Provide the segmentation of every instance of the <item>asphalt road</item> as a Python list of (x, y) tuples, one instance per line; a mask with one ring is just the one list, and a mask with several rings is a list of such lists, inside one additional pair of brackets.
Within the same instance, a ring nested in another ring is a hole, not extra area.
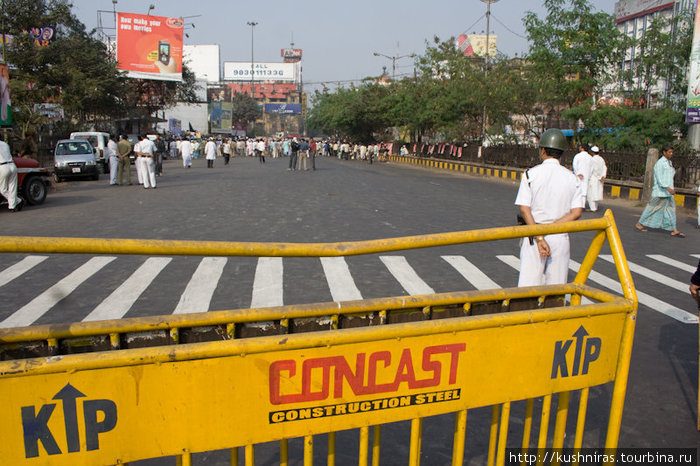
[[(156, 191), (135, 186), (110, 187), (104, 174), (99, 181), (59, 183), (42, 206), (28, 207), (19, 213), (0, 211), (3, 235), (234, 241), (330, 242), (362, 240), (505, 226), (514, 224), (517, 183), (393, 164), (317, 159), (317, 171), (288, 172), (286, 159), (268, 159), (264, 166), (253, 158), (233, 159), (227, 167), (218, 159), (213, 169), (207, 169), (204, 160), (196, 160), (192, 169), (184, 169), (179, 161), (166, 161)], [(700, 436), (695, 428), (698, 396), (698, 325), (682, 321), (698, 315), (686, 285), (700, 253), (700, 230), (694, 229), (696, 218), (679, 211), (679, 229), (688, 235), (685, 239), (672, 238), (664, 232), (637, 233), (633, 226), (643, 207), (627, 201), (602, 202), (602, 208), (612, 208), (641, 299), (620, 441), (626, 447), (698, 447)], [(401, 253), (424, 282), (437, 292), (475, 289), (441, 258), (447, 255), (463, 255), (500, 287), (516, 286), (518, 273), (507, 259), (519, 255), (516, 241), (501, 241), (485, 244), (447, 247)], [(143, 256), (119, 257), (97, 268), (69, 294), (26, 324), (82, 321), (148, 260)], [(79, 256), (49, 256), (10, 282), (0, 282), (0, 321), (12, 322), (12, 316), (93, 257)], [(125, 317), (170, 314), (178, 307), (186, 287), (202, 262), (202, 258), (176, 257), (156, 269), (154, 279), (124, 311)], [(334, 297), (326, 270), (317, 259), (284, 259), (284, 283), (278, 299), (287, 304), (331, 301)], [(219, 266), (218, 284), (209, 297), (208, 310), (248, 308), (258, 297), (253, 290), (257, 258), (230, 258)], [(347, 258), (347, 263), (359, 293), (366, 298), (406, 294), (406, 285), (400, 283), (377, 256)], [(451, 452), (452, 416), (427, 419), (424, 432), (437, 432), (436, 440), (423, 439), (423, 464), (448, 464)], [(468, 423), (467, 457), (471, 465), (484, 463), (480, 452), (470, 457), (470, 447), (479, 450), (488, 439), (488, 411), (477, 410)], [(396, 449), (397, 462), (404, 464), (407, 424), (399, 423), (384, 435)], [(583, 233), (572, 236), (572, 260), (581, 262), (593, 235)], [(226, 464), (226, 453), (218, 452), (194, 456), (198, 464)], [(0, 256), (0, 274), (27, 257), (21, 253)], [(593, 390), (590, 411), (609, 398), (609, 386)], [(614, 266), (603, 259), (597, 261), (594, 271), (615, 279)], [(339, 437), (348, 450), (346, 461), (356, 454), (356, 434)], [(274, 462), (277, 448), (260, 448), (258, 464)], [(593, 430), (605, 415), (591, 413)], [(301, 451), (300, 441), (289, 446), (292, 455)], [(586, 440), (590, 446), (600, 446), (594, 438)], [(601, 214), (584, 213), (584, 219)]]

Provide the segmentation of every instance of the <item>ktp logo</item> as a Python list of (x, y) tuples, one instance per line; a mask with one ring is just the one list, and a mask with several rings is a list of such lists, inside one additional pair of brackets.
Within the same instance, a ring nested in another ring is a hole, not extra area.
[[(21, 413), (24, 437), (25, 458), (39, 457), (39, 441), (49, 455), (61, 454), (62, 451), (48, 425), (50, 419), (58, 403), (48, 403), (40, 406), (38, 413), (35, 406), (21, 406)], [(114, 401), (105, 399), (82, 400), (86, 451), (99, 450), (99, 434), (111, 431), (117, 425), (117, 408)], [(80, 452), (80, 432), (78, 416), (78, 399), (87, 396), (68, 383), (54, 396), (52, 400), (61, 400), (65, 427), (66, 447), (68, 453)]]
[[(598, 359), (601, 350), (602, 342), (600, 338), (594, 337), (588, 337), (588, 333), (582, 325), (573, 335), (574, 339), (560, 341), (556, 341), (555, 344), (551, 378), (555, 379), (560, 373), (562, 378), (571, 376), (586, 375), (588, 372), (590, 363)], [(573, 356), (573, 361), (569, 361), (568, 354), (575, 340), (575, 348)]]

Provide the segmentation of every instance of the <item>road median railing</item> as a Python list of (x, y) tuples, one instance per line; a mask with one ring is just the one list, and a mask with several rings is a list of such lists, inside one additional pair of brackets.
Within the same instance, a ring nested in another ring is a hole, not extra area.
[[(255, 444), (279, 440), (279, 464), (290, 463), (290, 439), (303, 438), (303, 464), (318, 464), (322, 450), (325, 463), (333, 465), (350, 454), (335, 441), (337, 432), (358, 428), (359, 446), (354, 463), (381, 464), (383, 424), (410, 420), (406, 460), (385, 457), (385, 462), (420, 464), (424, 417), (455, 413), (451, 464), (464, 464), (468, 410), (490, 406), (492, 410), (486, 464), (505, 464), (513, 409), (523, 403), (522, 438), (514, 445), (524, 451), (583, 447), (590, 388), (612, 382), (604, 445), (607, 450), (617, 448), (636, 317), (637, 297), (611, 212), (600, 218), (560, 224), (510, 227), (348, 243), (313, 244), (208, 242), (2, 237), (0, 253), (49, 253), (296, 257), (348, 256), (518, 238), (541, 234), (594, 231), (594, 237), (573, 282), (561, 285), (482, 290), (115, 320), (0, 329), (0, 394), (5, 401), (5, 415), (0, 422), (0, 456), (9, 464), (93, 465), (118, 464), (155, 457), (176, 456), (178, 464), (191, 464), (193, 453), (230, 448), (230, 464), (255, 464)], [(624, 296), (603, 292), (585, 283), (604, 243), (609, 243)], [(572, 393), (578, 396), (576, 422), (566, 444), (567, 416)], [(542, 411), (534, 415), (535, 400)]]

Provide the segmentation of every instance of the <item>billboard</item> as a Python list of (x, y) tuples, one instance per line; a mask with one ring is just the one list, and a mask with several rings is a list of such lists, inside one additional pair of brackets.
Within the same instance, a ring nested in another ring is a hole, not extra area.
[(146, 79), (176, 81), (181, 81), (183, 53), (183, 20), (179, 18), (173, 18), (127, 13), (117, 13), (117, 51), (118, 69), (126, 71), (128, 77)]
[(10, 94), (9, 71), (8, 65), (3, 63), (4, 64), (0, 64), (0, 126), (12, 125), (12, 107)]
[[(295, 65), (292, 63), (267, 63), (263, 62), (250, 64), (252, 62), (224, 62), (224, 80), (241, 81), (249, 81), (253, 80), (260, 81), (293, 81), (295, 78)], [(254, 70), (254, 75), (251, 79), (251, 70)]]
[(286, 114), (301, 114), (302, 110), (301, 108), (301, 104), (281, 103), (264, 103), (264, 109), (265, 113)]
[(219, 82), (220, 78), (220, 54), (219, 45), (184, 45), (183, 51), (184, 57), (184, 61), (187, 66), (195, 75), (197, 79), (205, 80), (208, 82)]
[(302, 57), (302, 49), (287, 48), (281, 50), (281, 55), (285, 63), (295, 63), (300, 61)]
[(232, 102), (214, 101), (209, 104), (211, 132), (214, 133), (230, 133), (232, 126)]
[(697, 7), (700, 6), (700, 0), (697, 0), (694, 22), (694, 30), (689, 67), (690, 70), (688, 83), (687, 102), (686, 123), (691, 124), (700, 123), (700, 29), (700, 11)]
[[(459, 34), (457, 41), (457, 47), (466, 57), (485, 57), (486, 53), (486, 34)], [(497, 52), (497, 36), (492, 34), (488, 38), (489, 44), (489, 56), (494, 57)]]

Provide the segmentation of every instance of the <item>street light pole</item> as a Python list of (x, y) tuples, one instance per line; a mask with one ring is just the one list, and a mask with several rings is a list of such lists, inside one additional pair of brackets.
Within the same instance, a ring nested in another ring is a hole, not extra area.
[(247, 26), (251, 26), (251, 96), (254, 100), (255, 97), (254, 86), (254, 28), (259, 22), (247, 22)]
[[(485, 62), (484, 73), (485, 77), (488, 75), (489, 60), (490, 32), (490, 7), (491, 3), (495, 3), (500, 0), (480, 0), (487, 4), (486, 21), (486, 37), (485, 58)], [(487, 112), (486, 101), (483, 106), (482, 125), (482, 130), (481, 134), (482, 140), (482, 147), (485, 140)], [(485, 85), (488, 91), (488, 82), (485, 78)]]
[(415, 57), (415, 54), (413, 53), (407, 55), (397, 56), (388, 56), (374, 51), (373, 55), (376, 56), (381, 56), (388, 59), (392, 60), (392, 82), (395, 81), (396, 61), (403, 58), (411, 58)]

